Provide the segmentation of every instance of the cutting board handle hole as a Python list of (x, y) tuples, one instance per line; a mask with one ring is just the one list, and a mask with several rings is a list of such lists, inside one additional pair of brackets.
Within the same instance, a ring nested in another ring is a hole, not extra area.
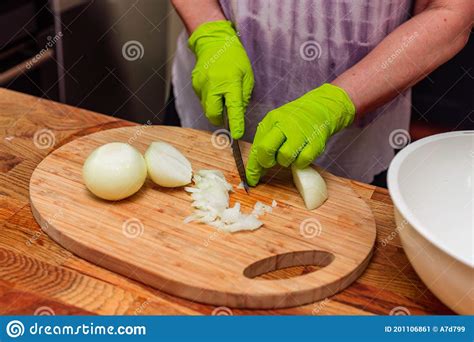
[(317, 271), (331, 264), (335, 257), (332, 253), (324, 251), (311, 250), (309, 251), (298, 251), (275, 255), (255, 262), (248, 266), (243, 272), (244, 276), (251, 279), (255, 279), (272, 280), (292, 278)]

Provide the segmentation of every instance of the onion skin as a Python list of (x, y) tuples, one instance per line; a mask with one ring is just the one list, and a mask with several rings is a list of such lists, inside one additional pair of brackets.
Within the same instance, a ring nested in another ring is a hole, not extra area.
[(153, 182), (164, 187), (178, 187), (186, 185), (190, 183), (192, 179), (192, 168), (191, 164), (181, 152), (171, 145), (167, 143), (159, 141), (151, 143), (145, 154), (145, 157), (148, 173)]
[(120, 200), (130, 196), (137, 192), (145, 182), (147, 174), (145, 161), (140, 152), (130, 145), (125, 143), (114, 142), (103, 145), (95, 149), (88, 157), (85, 161), (83, 167), (83, 179), (88, 190), (98, 197), (107, 200)]
[(299, 169), (294, 166), (291, 167), (293, 179), (295, 185), (303, 199), (306, 207), (309, 211), (317, 208), (323, 204), (328, 198), (327, 189), (326, 183), (319, 173), (314, 169), (311, 166), (303, 169)]

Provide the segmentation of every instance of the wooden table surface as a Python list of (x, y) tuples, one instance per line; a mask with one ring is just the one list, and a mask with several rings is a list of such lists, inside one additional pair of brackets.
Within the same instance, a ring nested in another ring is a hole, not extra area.
[[(37, 164), (52, 150), (78, 137), (99, 131), (134, 124), (129, 122), (0, 88), (0, 314), (32, 314), (36, 313), (124, 315), (157, 314), (180, 314), (191, 315), (224, 313), (241, 314), (319, 315), (332, 314), (378, 314), (387, 315), (391, 312), (417, 314), (453, 314), (423, 284), (409, 263), (401, 246), (393, 216), (393, 206), (386, 189), (351, 181), (352, 188), (363, 197), (372, 210), (377, 224), (377, 240), (374, 255), (369, 266), (360, 278), (345, 290), (320, 302), (298, 307), (275, 310), (241, 310), (220, 308), (189, 301), (172, 296), (89, 263), (61, 247), (44, 234), (34, 219), (30, 209), (28, 188), (30, 177)], [(307, 272), (308, 269), (300, 268), (289, 272)]]

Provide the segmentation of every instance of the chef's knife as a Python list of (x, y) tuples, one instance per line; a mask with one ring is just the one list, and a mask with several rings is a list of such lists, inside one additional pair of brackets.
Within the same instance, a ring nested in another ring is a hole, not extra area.
[(234, 159), (236, 164), (241, 181), (246, 192), (248, 193), (249, 187), (246, 181), (246, 176), (245, 169), (240, 148), (239, 143), (237, 139), (232, 139), (231, 135), (226, 107), (224, 102), (223, 111), (223, 119), (225, 128), (228, 132), (231, 143), (232, 150)]

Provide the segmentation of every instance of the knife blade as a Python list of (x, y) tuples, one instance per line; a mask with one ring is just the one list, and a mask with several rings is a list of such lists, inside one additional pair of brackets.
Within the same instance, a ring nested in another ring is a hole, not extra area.
[(249, 191), (249, 187), (246, 181), (245, 167), (243, 161), (241, 152), (238, 140), (234, 139), (230, 136), (230, 129), (226, 107), (224, 102), (223, 111), (223, 119), (225, 128), (229, 133), (229, 137), (231, 144), (234, 160), (240, 177), (241, 181), (247, 194)]

